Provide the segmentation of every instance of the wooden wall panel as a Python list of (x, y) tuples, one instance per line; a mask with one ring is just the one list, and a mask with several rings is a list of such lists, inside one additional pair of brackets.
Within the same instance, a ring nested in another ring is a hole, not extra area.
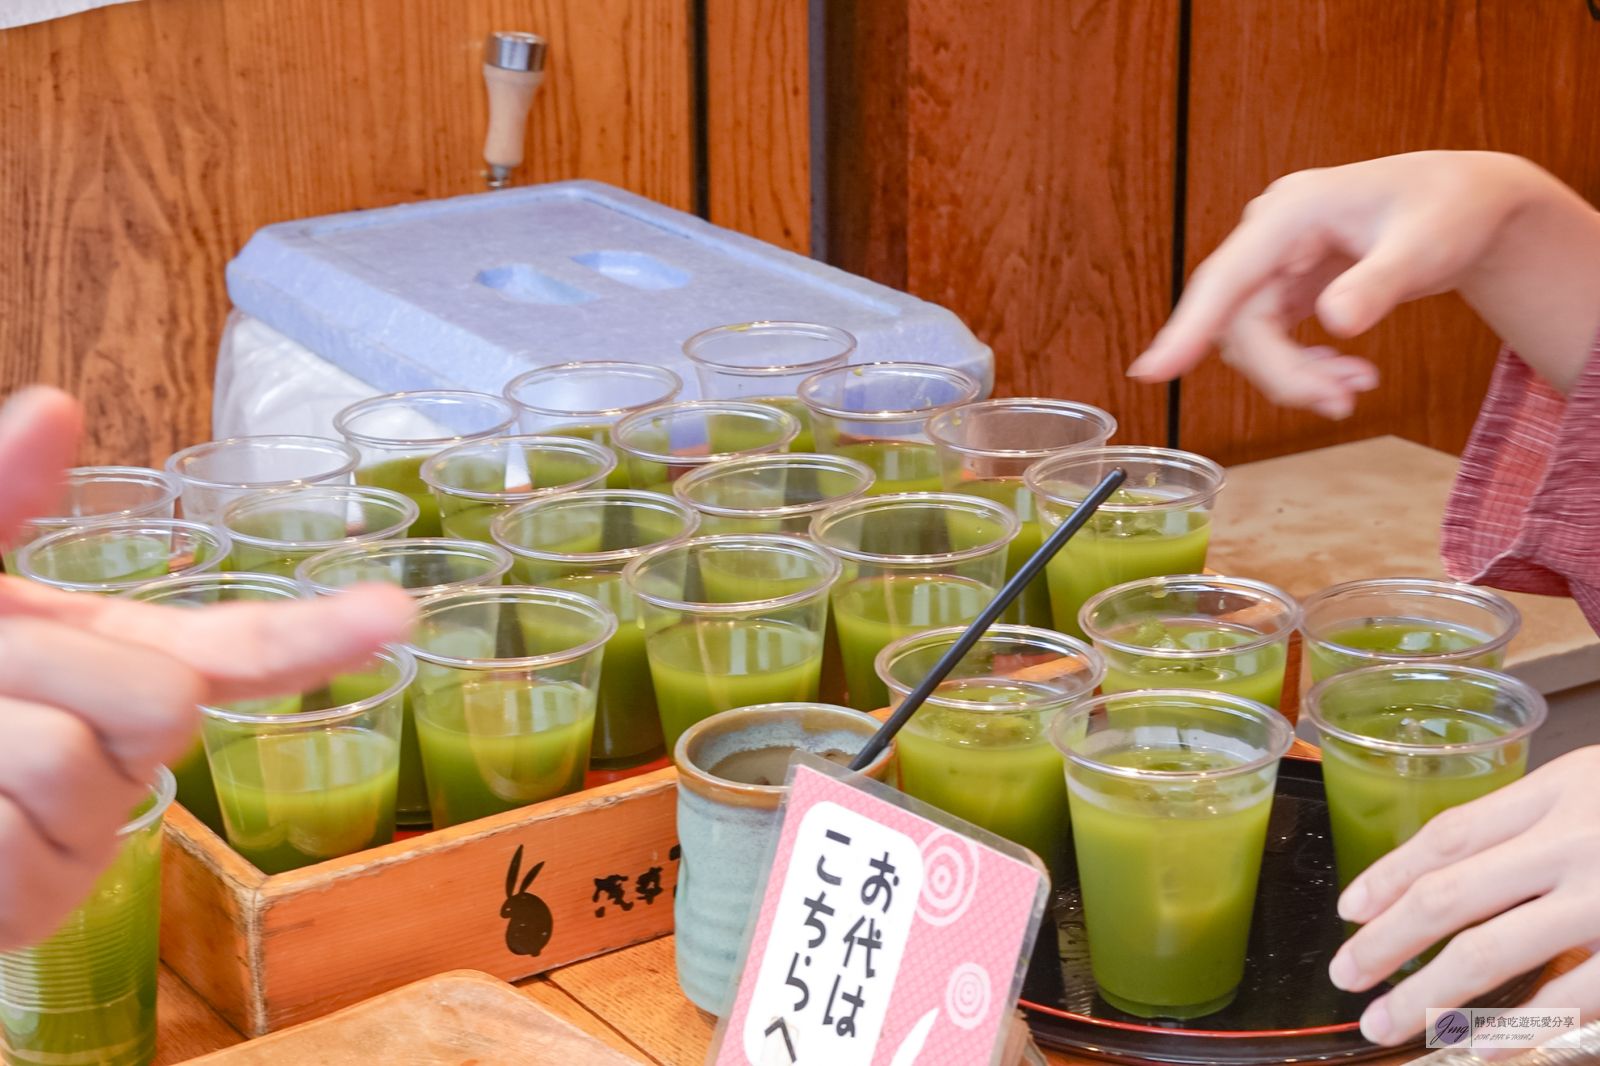
[[(1122, 421), (1121, 442), (1159, 443), (1165, 433), (1162, 390), (1130, 384), (1121, 370), (1165, 318), (1171, 243), (1176, 6), (1151, 0), (1107, 4), (1081, 0), (1021, 0), (981, 3), (952, 0), (910, 0), (904, 3), (904, 98), (882, 87), (868, 93), (850, 129), (856, 144), (830, 143), (832, 182), (853, 174), (872, 203), (830, 218), (830, 245), (836, 261), (911, 292), (956, 311), (996, 351), (998, 395), (1044, 395), (1082, 400), (1109, 408)], [(894, 29), (899, 13), (882, 0), (854, 0), (853, 7), (890, 31), (880, 38), (858, 22), (853, 57), (867, 56), (886, 67), (829, 74), (831, 90), (900, 77)]]
[(529, 29), (551, 38), (550, 64), (531, 119), (528, 162), (516, 177), (520, 183), (590, 176), (681, 208), (691, 208), (690, 35), (687, 4), (656, 0), (141, 0), (0, 33), (0, 316), (0, 390), (39, 380), (61, 385), (84, 399), (91, 418), (81, 461), (150, 463), (209, 435), (210, 385), (215, 348), (227, 307), (222, 267), (255, 229), (272, 221), (482, 190), (481, 145), (486, 122), (480, 43), (490, 29)]
[[(1190, 269), (1230, 231), (1246, 202), (1275, 178), (1295, 170), (1426, 148), (1486, 148), (1528, 155), (1596, 201), (1600, 198), (1600, 26), (1577, 0), (1394, 3), (1390, 0), (1194, 0), (1187, 248)], [(1374, 360), (1384, 372), (1382, 389), (1362, 399), (1353, 418), (1337, 423), (1273, 407), (1234, 373), (1213, 360), (1184, 381), (1183, 444), (1229, 464), (1392, 432), (1455, 453), (1463, 446), (1487, 383), (1498, 342), (1457, 297), (1441, 295), (1406, 306), (1365, 336), (1339, 345)], [(1326, 340), (1310, 327), (1305, 336)]]
[(801, 254), (809, 254), (811, 239), (810, 93), (807, 0), (705, 0), (709, 220)]

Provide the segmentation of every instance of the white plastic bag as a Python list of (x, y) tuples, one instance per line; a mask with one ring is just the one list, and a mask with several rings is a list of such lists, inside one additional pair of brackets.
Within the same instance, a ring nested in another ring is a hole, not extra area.
[(300, 434), (338, 438), (332, 422), (337, 413), (352, 402), (377, 395), (382, 391), (353, 376), (246, 313), (235, 309), (228, 317), (219, 348), (213, 403), (213, 439), (262, 434)]

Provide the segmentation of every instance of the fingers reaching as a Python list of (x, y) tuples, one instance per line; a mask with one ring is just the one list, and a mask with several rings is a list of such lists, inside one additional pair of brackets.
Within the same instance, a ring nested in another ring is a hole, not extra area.
[(0, 543), (10, 543), (20, 527), (27, 519), (50, 515), (60, 502), (64, 472), (71, 466), (82, 425), (81, 409), (75, 400), (62, 391), (44, 386), (32, 386), (15, 393), (0, 410), (0, 470), (6, 471), (6, 491), (0, 495)]
[(60, 592), (17, 579), (0, 579), (0, 616), (19, 613), (46, 618), (167, 654), (198, 672), (206, 683), (205, 702), (222, 702), (314, 688), (339, 669), (361, 661), (386, 644), (407, 638), (416, 611), (412, 599), (397, 587), (375, 584), (355, 587), (335, 596), (277, 603), (227, 603), (196, 610)]

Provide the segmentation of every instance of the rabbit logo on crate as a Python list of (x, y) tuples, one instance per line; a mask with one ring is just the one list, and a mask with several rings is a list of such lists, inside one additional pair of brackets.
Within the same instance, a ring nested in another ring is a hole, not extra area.
[(513, 954), (538, 956), (550, 940), (553, 930), (552, 914), (548, 906), (541, 898), (527, 891), (544, 866), (543, 860), (531, 868), (519, 887), (517, 881), (524, 852), (523, 846), (518, 846), (508, 870), (505, 887), (507, 897), (500, 910), (501, 917), (508, 919), (505, 937), (507, 947)]

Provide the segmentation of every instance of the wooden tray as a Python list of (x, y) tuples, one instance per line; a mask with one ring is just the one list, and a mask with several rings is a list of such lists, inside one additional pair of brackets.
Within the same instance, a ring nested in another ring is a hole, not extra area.
[(190, 1061), (208, 1066), (353, 1066), (371, 1064), (418, 1066), (560, 1066), (637, 1066), (632, 1061), (544, 1009), (503, 982), (479, 971), (461, 970), (418, 982), (317, 1020)]
[(433, 974), (469, 967), (510, 981), (667, 933), (672, 927), (678, 853), (675, 828), (676, 771), (669, 768), (282, 874), (265, 876), (180, 806), (169, 808), (163, 864), (162, 958), (237, 1029), (254, 1037), (320, 1016)]

